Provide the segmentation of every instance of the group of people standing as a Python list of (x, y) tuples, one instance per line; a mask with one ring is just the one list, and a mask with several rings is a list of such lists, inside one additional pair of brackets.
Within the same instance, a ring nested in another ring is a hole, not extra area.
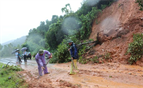
[[(45, 55), (47, 54), (50, 60), (51, 57), (52, 59), (52, 55), (49, 51), (40, 49), (38, 53), (35, 55), (35, 59), (37, 63), (38, 67), (39, 76), (40, 76), (44, 75), (42, 73), (43, 70), (44, 72), (44, 74), (49, 74), (46, 64), (47, 66), (48, 62), (46, 63)], [(71, 63), (71, 69), (69, 74), (71, 74), (69, 75), (75, 74), (74, 69), (78, 70), (76, 69), (78, 69), (77, 66), (78, 53), (76, 45), (72, 42), (74, 41), (69, 40), (68, 43), (70, 47), (68, 50), (70, 53), (72, 62)], [(17, 59), (17, 63), (21, 64), (22, 62), (20, 56), (20, 52), (18, 49), (16, 53), (15, 52)], [(26, 57), (27, 54), (26, 49), (23, 53), (24, 55), (24, 61), (26, 64), (27, 60)]]
[[(20, 51), (21, 50), (17, 49), (15, 51), (16, 60), (16, 64), (21, 64), (22, 62), (21, 58)], [(26, 56), (27, 58), (27, 53), (25, 49), (23, 52), (24, 57), (23, 55), (24, 59), (24, 62), (27, 63), (27, 59)]]

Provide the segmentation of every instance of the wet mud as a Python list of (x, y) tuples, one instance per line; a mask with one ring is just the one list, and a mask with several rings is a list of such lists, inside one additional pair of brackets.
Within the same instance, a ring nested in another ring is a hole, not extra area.
[(25, 70), (18, 73), (24, 76), (24, 78), (29, 85), (29, 88), (69, 88), (142, 88), (143, 86), (143, 69), (142, 67), (133, 65), (134, 66), (129, 65), (125, 65), (117, 63), (113, 63), (97, 64), (92, 65), (90, 64), (78, 64), (78, 70), (75, 75), (70, 75), (68, 74), (70, 70), (70, 63), (66, 63), (62, 64), (56, 64), (49, 67), (48, 65), (48, 69), (50, 73), (50, 74), (43, 75), (42, 77), (38, 78), (38, 73), (37, 66), (30, 66), (24, 67)]

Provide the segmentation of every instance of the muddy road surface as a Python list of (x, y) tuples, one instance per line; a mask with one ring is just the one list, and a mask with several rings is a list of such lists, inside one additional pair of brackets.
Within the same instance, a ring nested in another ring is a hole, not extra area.
[[(74, 71), (77, 73), (74, 75), (70, 75), (68, 74), (70, 70), (70, 64), (72, 63), (54, 64), (48, 64), (47, 66), (50, 73), (50, 74), (43, 75), (43, 76), (39, 78), (37, 66), (35, 60), (28, 60), (27, 64), (26, 64), (23, 62), (20, 66), (25, 70), (17, 73), (23, 76), (26, 81), (29, 85), (29, 88), (143, 88), (143, 67), (137, 66), (125, 65), (117, 63), (112, 63), (94, 64), (79, 64), (78, 62), (78, 69), (80, 70)], [(13, 58), (7, 58), (3, 59), (0, 59), (0, 62), (5, 63), (9, 62), (10, 60), (13, 64), (15, 63), (15, 59)]]

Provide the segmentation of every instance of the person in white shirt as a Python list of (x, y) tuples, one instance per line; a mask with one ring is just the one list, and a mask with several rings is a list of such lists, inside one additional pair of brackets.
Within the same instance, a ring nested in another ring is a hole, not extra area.
[(18, 56), (18, 52), (15, 52), (16, 60), (16, 64), (20, 63), (19, 62)]

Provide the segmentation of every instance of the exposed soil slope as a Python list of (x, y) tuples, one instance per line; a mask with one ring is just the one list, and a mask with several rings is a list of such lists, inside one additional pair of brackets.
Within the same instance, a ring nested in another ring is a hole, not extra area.
[[(135, 0), (118, 0), (118, 1), (114, 3), (109, 7), (107, 7), (99, 16), (97, 20), (96, 18), (94, 24), (93, 22), (92, 32), (90, 36), (90, 38), (96, 40), (97, 33), (99, 33), (101, 45), (96, 45), (98, 46), (94, 47), (94, 50), (96, 50), (95, 55), (101, 55), (106, 53), (110, 53), (112, 58), (111, 62), (114, 62), (127, 63), (130, 56), (129, 55), (125, 55), (128, 48), (128, 44), (132, 42), (133, 40), (133, 34), (138, 33), (143, 33), (143, 11), (140, 11), (137, 3), (135, 3)], [(135, 63), (141, 66), (143, 66), (143, 59), (140, 60), (142, 61)], [(98, 24), (96, 23), (99, 22)]]

